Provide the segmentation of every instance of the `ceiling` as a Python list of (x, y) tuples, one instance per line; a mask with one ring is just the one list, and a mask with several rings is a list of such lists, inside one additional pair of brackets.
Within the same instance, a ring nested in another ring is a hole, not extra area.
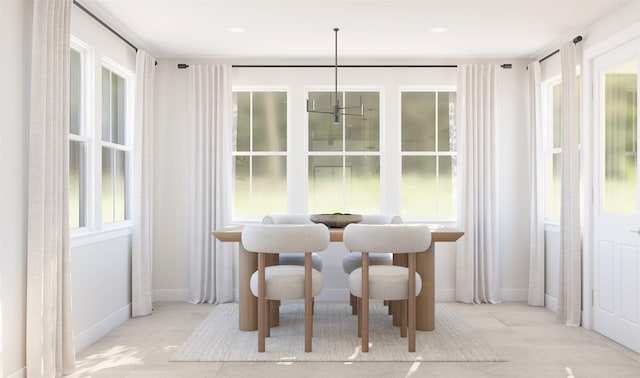
[[(339, 27), (338, 54), (340, 58), (367, 59), (441, 59), (445, 58), (488, 59), (540, 57), (552, 44), (571, 38), (589, 25), (618, 8), (628, 0), (142, 0), (77, 0), (135, 44), (148, 50), (158, 58), (197, 59), (328, 59), (334, 56), (334, 27)], [(430, 29), (444, 26), (448, 31), (434, 34)], [(246, 30), (238, 34), (227, 30), (232, 27), (241, 27)]]

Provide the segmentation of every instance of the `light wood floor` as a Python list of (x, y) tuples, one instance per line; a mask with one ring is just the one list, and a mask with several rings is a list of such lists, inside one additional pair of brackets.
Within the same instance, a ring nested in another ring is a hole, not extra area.
[(154, 313), (150, 316), (130, 320), (77, 355), (76, 373), (68, 377), (154, 377), (284, 377), (505, 377), (640, 377), (640, 354), (623, 347), (596, 333), (580, 328), (567, 327), (555, 321), (555, 315), (545, 309), (529, 307), (520, 303), (506, 303), (495, 305), (467, 305), (455, 303), (450, 306), (473, 327), (477, 329), (508, 362), (478, 363), (388, 362), (370, 363), (257, 363), (169, 362), (170, 357), (207, 315), (215, 305), (195, 305), (184, 303), (154, 303)]

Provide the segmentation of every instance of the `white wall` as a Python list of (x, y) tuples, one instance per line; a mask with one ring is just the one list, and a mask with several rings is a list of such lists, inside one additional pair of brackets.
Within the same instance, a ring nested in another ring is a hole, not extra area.
[(24, 376), (25, 359), (26, 265), (26, 213), (28, 134), (28, 119), (31, 31), (31, 3), (26, 1), (0, 1), (0, 43), (2, 54), (0, 61), (0, 214), (0, 305), (1, 309), (0, 356), (0, 376)]
[[(156, 80), (155, 148), (156, 160), (155, 180), (154, 263), (154, 299), (159, 300), (185, 300), (188, 286), (188, 250), (186, 205), (188, 197), (185, 175), (190, 159), (183, 128), (187, 121), (187, 70), (176, 69), (177, 60), (159, 62)], [(525, 300), (528, 282), (528, 176), (526, 169), (528, 162), (527, 141), (525, 84), (527, 75), (522, 62), (510, 61), (515, 67), (511, 70), (502, 70), (500, 86), (501, 118), (499, 129), (499, 190), (500, 242), (501, 254), (500, 266), (502, 277), (501, 287), (504, 300)], [(383, 69), (363, 68), (358, 69), (343, 69), (339, 71), (339, 85), (344, 86), (384, 86), (383, 100), (386, 106), (383, 121), (387, 128), (397, 127), (399, 116), (398, 112), (398, 86), (443, 85), (456, 85), (456, 69)], [(304, 98), (304, 86), (333, 86), (333, 71), (329, 69), (284, 69), (266, 68), (261, 69), (237, 68), (233, 71), (233, 85), (288, 86), (292, 99)], [(325, 289), (319, 300), (348, 300), (347, 276), (342, 271), (341, 260), (346, 251), (341, 243), (334, 243), (324, 255)], [(443, 242), (436, 249), (436, 294), (438, 300), (454, 300), (456, 244)], [(291, 107), (291, 128), (303, 124), (304, 103)], [(395, 157), (400, 141), (387, 140), (389, 155)], [(385, 182), (382, 192), (398, 191), (397, 183)], [(398, 211), (398, 204), (388, 203), (381, 211), (394, 213)], [(401, 166), (393, 158), (389, 168)], [(306, 209), (292, 208), (292, 212), (305, 212)], [(414, 62), (397, 62), (393, 64), (418, 64)], [(364, 64), (387, 64), (369, 61)]]
[[(71, 238), (71, 263), (74, 338), (76, 351), (80, 351), (112, 330), (130, 317), (131, 287), (131, 240), (130, 231), (125, 230), (105, 238), (104, 234), (96, 240)], [(82, 11), (73, 5), (71, 21), (71, 34), (91, 47), (93, 56), (94, 83), (93, 87), (98, 94), (101, 90), (101, 70), (103, 58), (108, 58), (135, 74), (135, 51)], [(100, 96), (94, 96), (95, 124), (101, 125), (100, 111), (101, 107)]]

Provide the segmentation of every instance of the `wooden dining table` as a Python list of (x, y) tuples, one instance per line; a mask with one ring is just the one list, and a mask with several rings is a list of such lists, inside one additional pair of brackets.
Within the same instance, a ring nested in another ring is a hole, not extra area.
[[(417, 264), (416, 268), (422, 279), (422, 289), (416, 300), (416, 329), (422, 331), (433, 331), (435, 327), (435, 244), (441, 242), (454, 242), (463, 236), (463, 232), (454, 228), (430, 225), (432, 242), (427, 250), (417, 254)], [(257, 269), (257, 254), (247, 252), (242, 245), (241, 238), (243, 225), (232, 225), (212, 232), (217, 239), (222, 242), (239, 242), (239, 330), (244, 331), (252, 331), (257, 330), (257, 299), (250, 291), (250, 277)], [(344, 228), (330, 228), (330, 242), (342, 242)], [(269, 317), (275, 321), (271, 325), (277, 325), (278, 313), (277, 305), (270, 310), (274, 316)]]

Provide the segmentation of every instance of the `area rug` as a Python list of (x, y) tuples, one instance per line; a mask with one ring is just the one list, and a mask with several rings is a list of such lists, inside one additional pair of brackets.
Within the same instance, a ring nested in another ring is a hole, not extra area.
[(304, 353), (304, 328), (303, 305), (298, 303), (284, 304), (280, 310), (280, 325), (271, 329), (271, 336), (266, 341), (266, 353), (257, 353), (257, 332), (238, 331), (238, 304), (218, 304), (211, 313), (176, 352), (170, 361), (345, 361), (449, 361), (453, 362), (474, 361), (504, 361), (483, 338), (445, 304), (436, 304), (436, 330), (431, 332), (416, 332), (416, 353), (408, 353), (407, 338), (401, 338), (399, 328), (392, 325), (391, 318), (382, 304), (372, 304), (370, 314), (370, 349), (368, 353), (361, 353), (360, 342), (356, 332), (357, 317), (352, 315), (349, 305), (319, 303), (315, 304), (313, 352)]

